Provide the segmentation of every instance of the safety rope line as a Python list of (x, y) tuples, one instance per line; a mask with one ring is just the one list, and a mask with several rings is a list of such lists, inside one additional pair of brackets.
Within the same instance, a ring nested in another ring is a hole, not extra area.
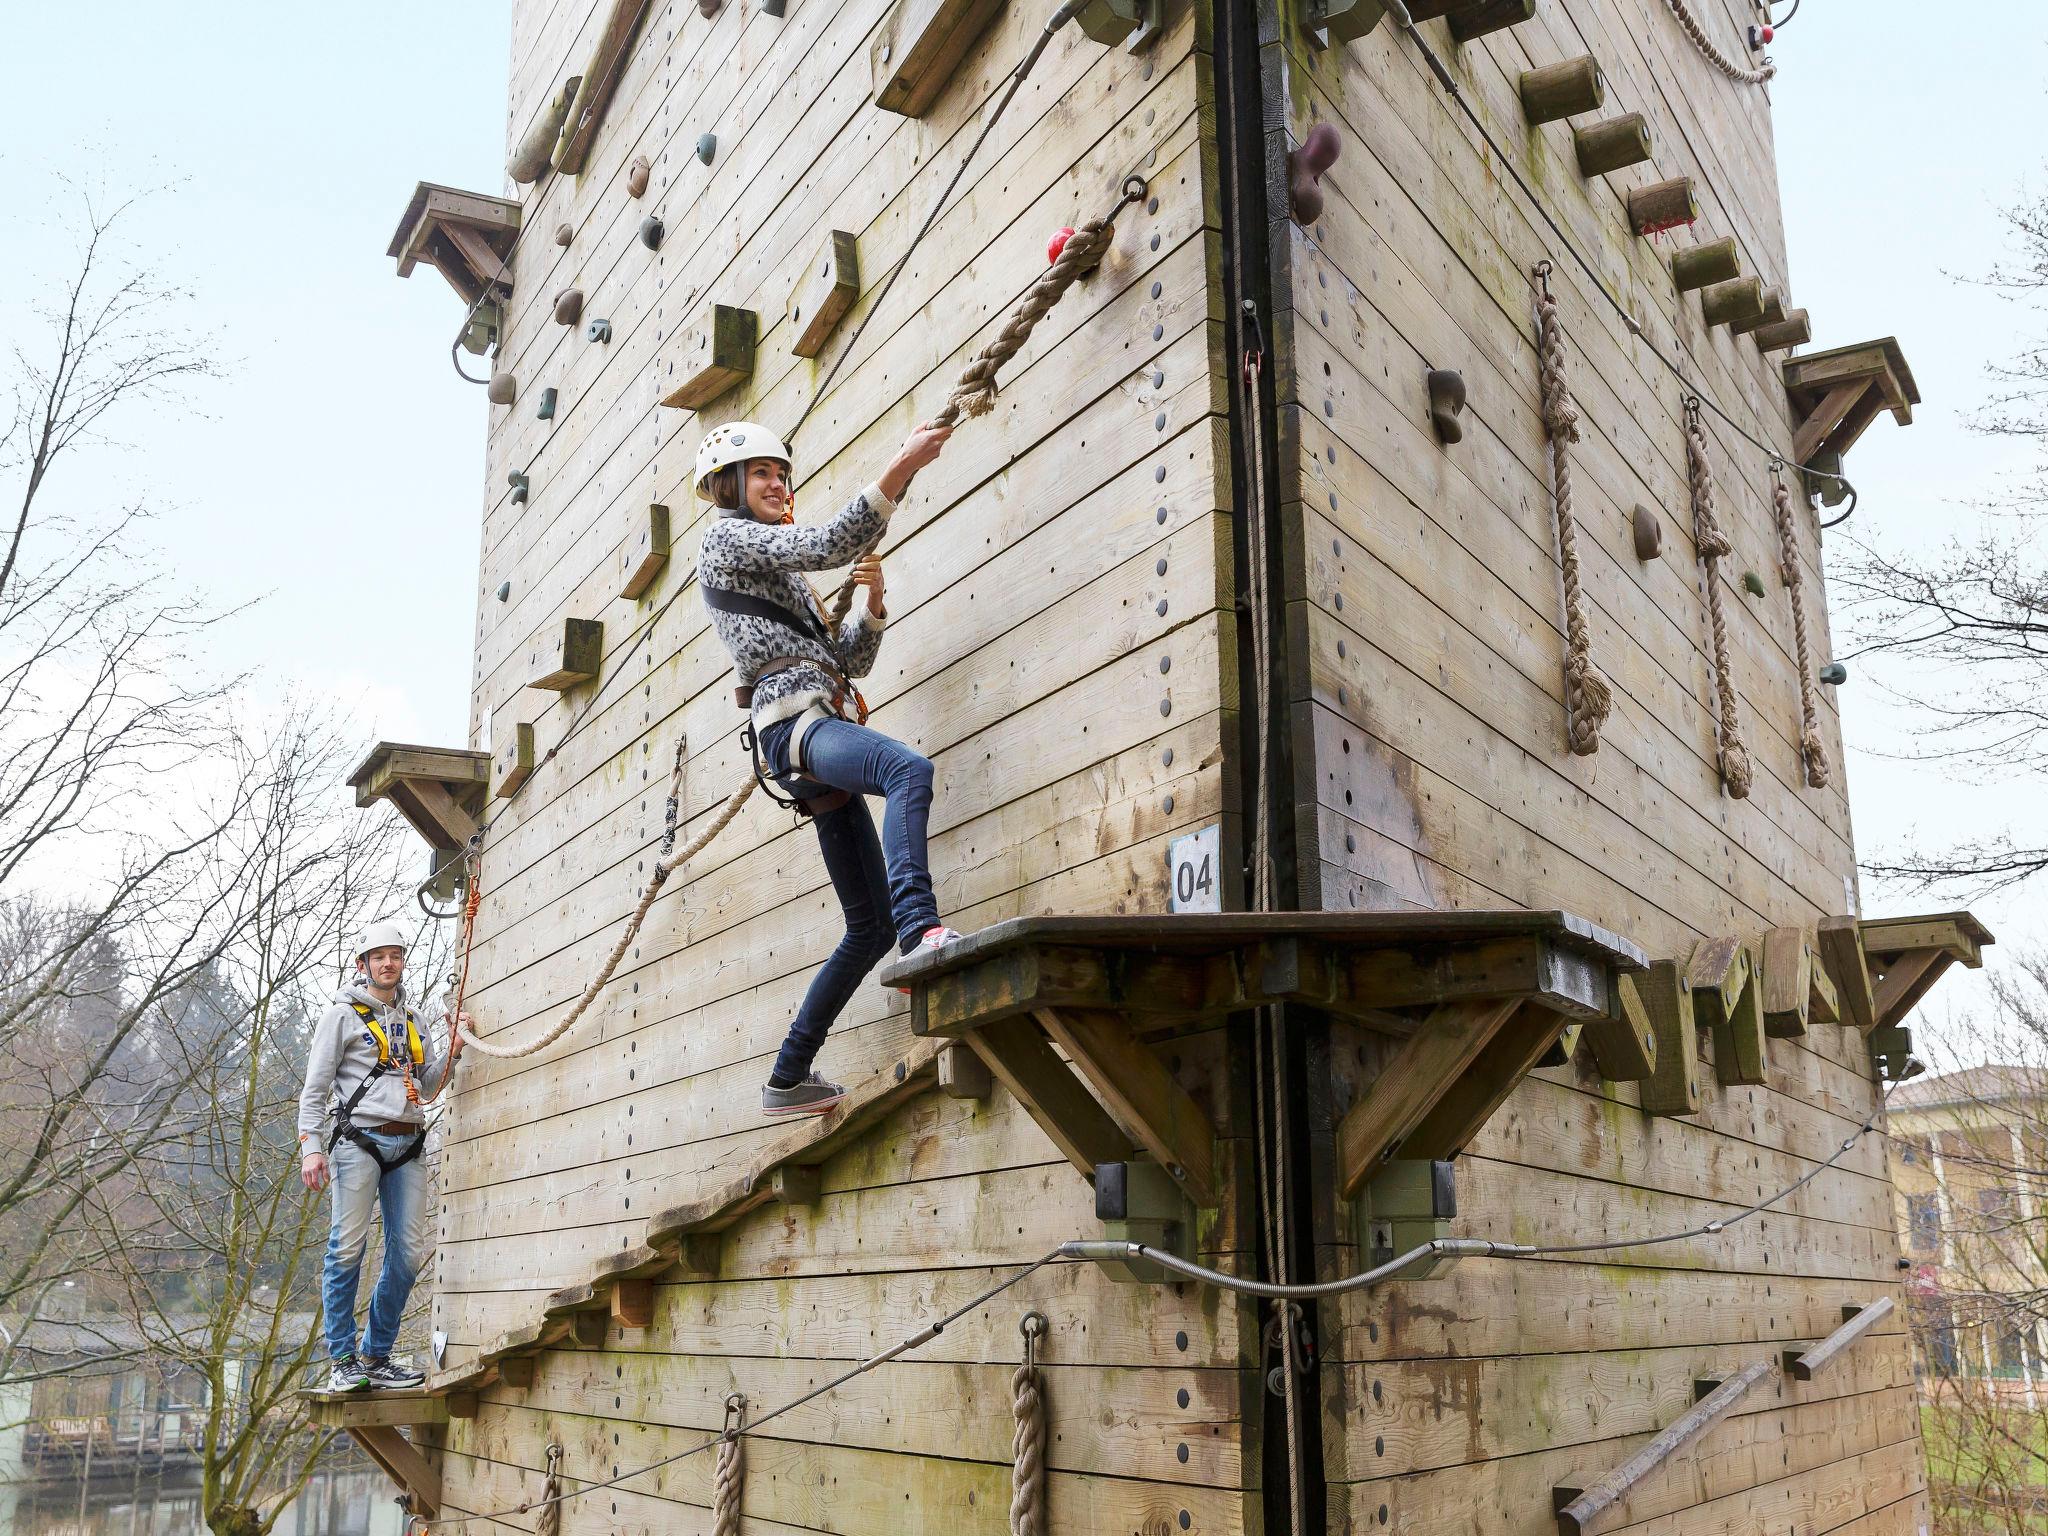
[(551, 1481), (544, 1497), (492, 1512), (434, 1518), (411, 1515), (407, 1535), (540, 1511), (544, 1520), (549, 1510), (670, 1466), (729, 1440), (759, 1433), (764, 1425), (833, 1392), (846, 1383), (938, 1338), (946, 1328), (1059, 1260), (1148, 1264), (1209, 1287), (1253, 1297), (1294, 1301), (1320, 1300), (1375, 1286), (1397, 1276), (1425, 1258), (1490, 1258), (1537, 1260), (1654, 1247), (1706, 1236), (1715, 1236), (1774, 1207), (1832, 1168), (1879, 1125), (1892, 1088), (1887, 1086), (1878, 1108), (1824, 1160), (1781, 1190), (1729, 1216), (1668, 1233), (1579, 1244), (1529, 1245), (1474, 1238), (1434, 1239), (1361, 1273), (1319, 1283), (1278, 1284), (1227, 1274), (1137, 1242), (1077, 1239), (1062, 1243), (926, 1327), (862, 1361), (810, 1391), (739, 1426), (729, 1426), (668, 1457), (565, 1492)]
[(1685, 403), (1686, 450), (1697, 559), (1705, 568), (1705, 584), (1714, 653), (1715, 683), (1718, 703), (1720, 775), (1732, 799), (1747, 798), (1752, 785), (1752, 764), (1741, 737), (1738, 698), (1731, 675), (1730, 652), (1720, 576), (1720, 561), (1733, 551), (1717, 515), (1711, 467), (1697, 397), (1688, 397)]
[(1599, 751), (1601, 729), (1612, 710), (1612, 688), (1591, 657), (1591, 643), (1576, 535), (1569, 445), (1580, 440), (1579, 415), (1568, 390), (1563, 332), (1549, 284), (1553, 264), (1543, 259), (1532, 269), (1539, 285), (1537, 304), (1542, 414), (1547, 436), (1566, 625), (1565, 702), (1569, 751), (1586, 757)]
[(1684, 0), (1664, 0), (1667, 6), (1697, 50), (1716, 68), (1730, 79), (1742, 84), (1757, 85), (1770, 81), (1777, 72), (1776, 64), (1766, 56), (1759, 67), (1745, 67), (1734, 62), (1716, 46)]
[(740, 1536), (744, 1477), (744, 1443), (746, 1396), (735, 1391), (725, 1399), (725, 1418), (714, 1467), (713, 1536)]
[(1022, 1358), (1012, 1378), (1012, 1409), (1014, 1421), (1012, 1452), (1012, 1498), (1009, 1511), (1010, 1536), (1044, 1536), (1048, 1529), (1046, 1509), (1047, 1482), (1045, 1465), (1048, 1431), (1042, 1374), (1037, 1361), (1038, 1341), (1049, 1333), (1049, 1320), (1035, 1309), (1024, 1316), (1019, 1325), (1023, 1340)]
[(1800, 748), (1807, 785), (1815, 789), (1826, 788), (1830, 781), (1830, 771), (1821, 734), (1803, 593), (1804, 580), (1789, 492), (1779, 465), (1772, 465), (1772, 501), (1780, 542), (1781, 578), (1789, 593), (1793, 619), (1802, 716)]

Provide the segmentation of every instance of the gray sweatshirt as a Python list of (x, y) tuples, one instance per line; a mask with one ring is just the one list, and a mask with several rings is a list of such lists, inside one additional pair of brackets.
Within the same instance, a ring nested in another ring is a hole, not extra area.
[[(816, 600), (800, 572), (848, 565), (885, 527), (896, 505), (871, 484), (826, 523), (809, 526), (764, 524), (743, 510), (721, 509), (699, 544), (699, 582), (764, 598), (793, 610), (817, 612)], [(812, 703), (829, 698), (835, 687), (831, 674), (843, 661), (850, 678), (870, 672), (880, 647), (883, 623), (859, 600), (835, 634), (840, 659), (817, 640), (780, 621), (711, 610), (712, 625), (731, 654), (741, 682), (753, 683), (763, 665), (787, 657), (803, 664), (772, 672), (754, 688), (752, 715), (757, 729), (801, 713)]]
[[(371, 1008), (391, 1045), (393, 1067), (374, 1082), (351, 1114), (358, 1126), (389, 1122), (424, 1123), (424, 1111), (407, 1100), (398, 1054), (409, 1051), (403, 988), (392, 1005), (381, 1004), (365, 985), (352, 983), (341, 988), (314, 1028), (299, 1106), (298, 1127), (302, 1151), (325, 1150), (339, 1105), (345, 1104), (378, 1062), (379, 1050), (374, 1034), (353, 1007), (358, 1002)], [(425, 1058), (412, 1072), (423, 1098), (439, 1088), (447, 1069), (447, 1054), (428, 1025), (414, 1015)]]

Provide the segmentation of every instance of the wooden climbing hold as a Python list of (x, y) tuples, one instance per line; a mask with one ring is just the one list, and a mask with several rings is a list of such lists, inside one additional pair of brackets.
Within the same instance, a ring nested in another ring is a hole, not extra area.
[(1732, 236), (1718, 240), (1691, 246), (1674, 252), (1671, 265), (1674, 281), (1679, 292), (1693, 291), (1740, 276), (1740, 258), (1736, 240)]
[(649, 588), (669, 558), (671, 534), (670, 510), (665, 504), (649, 504), (647, 522), (635, 539), (629, 540), (621, 556), (622, 583), (620, 593), (623, 598), (637, 599)]
[(1370, 34), (1386, 16), (1383, 0), (1304, 0), (1300, 15), (1300, 26), (1321, 34), (1326, 41), (1344, 42), (1357, 41)]
[(1287, 158), (1290, 207), (1296, 222), (1304, 226), (1313, 224), (1323, 213), (1324, 199), (1321, 184), (1322, 175), (1338, 160), (1341, 150), (1341, 140), (1335, 126), (1323, 121), (1311, 129), (1299, 147), (1290, 151)]
[(792, 335), (791, 352), (808, 358), (820, 355), (830, 334), (859, 296), (857, 237), (848, 231), (831, 230), (806, 269), (804, 278), (790, 298), (787, 315)]
[(581, 75), (569, 77), (521, 138), (507, 166), (507, 175), (517, 184), (525, 185), (538, 181), (550, 167), (554, 149), (562, 127), (581, 83)]
[(647, 156), (643, 154), (635, 157), (628, 170), (627, 187), (630, 196), (635, 199), (641, 198), (647, 190), (651, 179), (651, 164)]
[(1692, 177), (1678, 177), (1630, 190), (1626, 201), (1631, 230), (1639, 236), (1646, 237), (1694, 222), (1699, 212)]
[(604, 626), (601, 620), (564, 618), (561, 633), (547, 650), (530, 653), (529, 664), (537, 674), (530, 679), (528, 686), (551, 691), (564, 692), (597, 676), (602, 663)]
[(708, 306), (688, 332), (675, 371), (681, 380), (660, 402), (665, 407), (696, 410), (712, 401), (753, 372), (759, 320), (754, 311), (715, 303)]
[(553, 306), (553, 317), (557, 323), (566, 326), (574, 326), (581, 316), (584, 299), (581, 289), (572, 287), (562, 291), (556, 296)]
[(1656, 1029), (1636, 987), (1620, 987), (1618, 977), (1607, 1017), (1585, 1020), (1583, 1038), (1590, 1047), (1601, 1078), (1611, 1081), (1647, 1081), (1654, 1076), (1657, 1059)]
[(645, 1277), (614, 1280), (611, 1290), (610, 1307), (612, 1321), (622, 1329), (642, 1330), (652, 1326), (654, 1309), (654, 1283)]
[(1428, 395), (1431, 423), (1441, 443), (1448, 445), (1460, 442), (1464, 434), (1460, 418), (1466, 403), (1466, 385), (1461, 373), (1450, 369), (1430, 369), (1425, 380)]
[(1711, 1028), (1715, 1045), (1715, 1068), (1719, 1081), (1726, 1085), (1760, 1085), (1767, 1081), (1767, 1060), (1762, 1009), (1751, 950), (1732, 937), (1703, 940), (1694, 950), (1686, 971), (1698, 1020)]
[(492, 373), (487, 388), (487, 397), (492, 404), (509, 405), (516, 402), (517, 395), (517, 380), (513, 373), (503, 370)]
[(1446, 22), (1454, 42), (1465, 44), (1479, 37), (1525, 23), (1534, 17), (1536, 0), (1481, 0), (1449, 14)]
[(1574, 149), (1581, 174), (1590, 179), (1607, 174), (1627, 166), (1648, 161), (1653, 153), (1652, 135), (1646, 120), (1640, 113), (1629, 113), (1574, 130)]
[(536, 766), (535, 734), (533, 724), (520, 722), (514, 725), (511, 734), (496, 750), (493, 760), (493, 797), (502, 799), (512, 796), (532, 773)]
[(1775, 288), (1765, 288), (1762, 295), (1762, 310), (1760, 314), (1749, 319), (1732, 323), (1730, 329), (1733, 334), (1750, 334), (1765, 325), (1776, 324), (1783, 320), (1785, 314), (1781, 292)]
[(1655, 559), (1661, 553), (1662, 537), (1662, 519), (1649, 508), (1638, 502), (1632, 512), (1632, 534), (1634, 549), (1638, 559), (1645, 562)]
[(1811, 340), (1811, 333), (1807, 310), (1799, 309), (1786, 312), (1785, 318), (1775, 324), (1761, 326), (1750, 334), (1760, 350), (1766, 353), (1805, 344)]
[(899, 0), (880, 27), (870, 51), (871, 82), (876, 105), (883, 110), (911, 117), (922, 117), (955, 76), (964, 58), (1002, 9), (1002, 0)]
[(1761, 278), (1753, 277), (1740, 277), (1712, 285), (1701, 292), (1702, 317), (1709, 326), (1725, 325), (1761, 316), (1764, 307)]
[(1644, 975), (1618, 977), (1617, 986), (1624, 991), (1633, 990), (1650, 1021), (1657, 1043), (1657, 1055), (1651, 1076), (1641, 1084), (1641, 1106), (1645, 1114), (1669, 1116), (1696, 1115), (1701, 1109), (1695, 1011), (1690, 985), (1683, 964), (1675, 960), (1655, 961)]
[(1525, 72), (1520, 76), (1519, 91), (1525, 115), (1532, 124), (1542, 124), (1598, 110), (1604, 104), (1606, 87), (1603, 72), (1591, 55), (1583, 56)]

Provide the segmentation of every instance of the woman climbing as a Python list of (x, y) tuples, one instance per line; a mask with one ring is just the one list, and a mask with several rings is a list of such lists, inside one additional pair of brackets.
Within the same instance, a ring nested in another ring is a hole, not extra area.
[[(863, 977), (890, 951), (942, 946), (960, 936), (939, 922), (925, 846), (934, 772), (927, 758), (865, 724), (866, 707), (851, 679), (868, 674), (879, 651), (886, 614), (881, 560), (870, 553), (916, 472), (938, 457), (952, 429), (925, 424), (913, 431), (879, 478), (821, 526), (794, 524), (790, 453), (777, 437), (756, 423), (730, 422), (707, 434), (696, 458), (696, 486), (718, 511), (700, 546), (698, 580), (716, 632), (733, 658), (759, 761), (812, 819), (847, 932), (809, 987), (762, 1092), (763, 1111), (773, 1115), (825, 1112), (845, 1091), (812, 1069), (827, 1032)], [(836, 631), (804, 573), (850, 563), (864, 597)], [(885, 797), (883, 832), (878, 840), (866, 795)]]

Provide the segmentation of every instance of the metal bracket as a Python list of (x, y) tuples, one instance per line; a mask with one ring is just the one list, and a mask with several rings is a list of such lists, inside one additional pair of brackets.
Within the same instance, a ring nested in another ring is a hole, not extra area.
[[(1394, 1159), (1385, 1162), (1363, 1187), (1353, 1206), (1354, 1231), (1362, 1235), (1361, 1258), (1365, 1267), (1377, 1266), (1430, 1241), (1449, 1237), (1449, 1222), (1456, 1214), (1455, 1172), (1452, 1160)], [(1457, 1261), (1455, 1256), (1444, 1256), (1402, 1272), (1402, 1279), (1429, 1279), (1443, 1277)]]
[(1327, 39), (1342, 42), (1354, 41), (1371, 33), (1380, 23), (1386, 13), (1382, 0), (1304, 0), (1299, 16), (1301, 28), (1313, 38), (1317, 32), (1326, 34)]
[(1082, 29), (1090, 39), (1107, 47), (1123, 42), (1129, 52), (1137, 53), (1151, 46), (1163, 31), (1163, 0), (1090, 0), (1076, 17)]
[[(1188, 1237), (1193, 1229), (1193, 1213), (1183, 1192), (1164, 1166), (1148, 1161), (1096, 1163), (1094, 1177), (1096, 1217), (1104, 1223), (1104, 1235), (1108, 1240), (1138, 1243), (1188, 1259)], [(1174, 1277), (1152, 1263), (1104, 1263), (1103, 1268), (1113, 1279), (1128, 1283), (1161, 1284)]]

